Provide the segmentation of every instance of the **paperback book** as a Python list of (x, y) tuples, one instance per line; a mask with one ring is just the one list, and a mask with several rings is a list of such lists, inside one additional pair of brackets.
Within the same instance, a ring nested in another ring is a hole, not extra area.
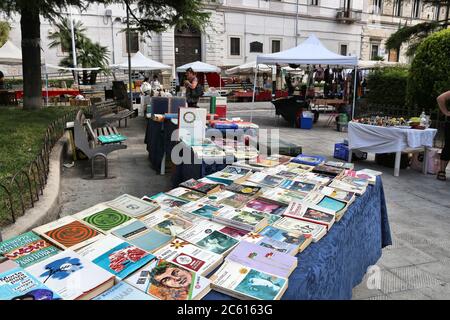
[(257, 196), (261, 191), (261, 187), (234, 183), (226, 187), (226, 190), (236, 193), (242, 194), (251, 197)]
[(127, 277), (152, 260), (155, 256), (135, 246), (112, 235), (109, 235), (104, 238), (86, 247), (79, 251), (80, 256), (92, 262), (104, 270), (116, 277), (119, 281)]
[(343, 174), (345, 169), (341, 168), (338, 168), (333, 166), (329, 166), (324, 164), (320, 164), (320, 165), (315, 166), (312, 172), (322, 174), (333, 177), (335, 177), (339, 176)]
[(171, 196), (185, 200), (190, 202), (192, 201), (196, 201), (202, 199), (205, 195), (205, 194), (182, 187), (178, 187), (166, 193), (167, 194)]
[(297, 266), (298, 259), (291, 255), (287, 254), (249, 242), (245, 241), (241, 241), (232, 251), (227, 257), (226, 259), (240, 264), (250, 268), (269, 273), (284, 278), (288, 278), (293, 271)]
[(61, 251), (48, 241), (42, 238), (33, 232), (28, 232), (0, 243), (0, 256), (2, 256), (17, 263), (20, 267), (25, 268), (50, 257)]
[(252, 170), (236, 166), (227, 166), (222, 170), (207, 176), (210, 179), (215, 181), (222, 182), (227, 184), (238, 183), (244, 182), (248, 176), (252, 174)]
[(210, 280), (196, 273), (171, 262), (160, 259), (154, 259), (127, 279), (125, 281), (143, 292), (161, 300), (199, 300), (205, 296), (210, 290), (211, 286)]
[(308, 203), (312, 203), (318, 207), (332, 211), (335, 215), (336, 221), (340, 220), (346, 211), (348, 207), (348, 203), (323, 194), (324, 193), (318, 192), (312, 192), (306, 197), (304, 202)]
[(118, 229), (112, 232), (112, 234), (122, 239), (135, 246), (148, 252), (152, 252), (157, 250), (172, 240), (173, 236), (160, 232), (154, 229), (148, 227), (141, 221), (134, 221), (134, 222)]
[(179, 185), (183, 187), (205, 194), (211, 194), (217, 192), (219, 192), (221, 189), (220, 185), (215, 183), (214, 184), (210, 183), (208, 183), (200, 182), (194, 179), (190, 179), (190, 180), (184, 182)]
[(292, 180), (285, 180), (281, 183), (280, 187), (284, 189), (298, 192), (307, 193), (313, 190), (316, 186), (315, 184), (311, 183), (304, 182)]
[(70, 216), (65, 217), (32, 230), (36, 233), (62, 249), (66, 249), (77, 250), (85, 246), (102, 238), (103, 234), (99, 231), (89, 226), (89, 225)]
[(217, 223), (207, 221), (195, 225), (178, 236), (180, 238), (193, 244), (199, 247), (217, 254), (222, 255), (226, 255), (239, 241), (222, 232), (218, 231)]
[(36, 279), (45, 285), (65, 300), (90, 300), (114, 286), (114, 276), (107, 272), (79, 254), (71, 250), (66, 250), (45, 260), (33, 265), (27, 269)]
[(138, 218), (153, 212), (159, 209), (159, 206), (154, 203), (147, 202), (141, 199), (132, 196), (125, 194), (111, 201), (106, 203), (106, 205), (133, 218)]
[(212, 220), (222, 224), (227, 225), (248, 231), (252, 231), (254, 232), (260, 230), (268, 225), (268, 221), (265, 216), (257, 212), (238, 209), (227, 207), (228, 208), (223, 208), (214, 213)]
[(266, 199), (261, 197), (259, 197), (248, 202), (245, 208), (243, 209), (249, 208), (254, 210), (271, 214), (276, 215), (282, 215), (285, 210), (286, 210), (287, 206), (285, 203), (278, 202), (273, 200)]
[(157, 299), (137, 289), (129, 284), (125, 282), (120, 282), (110, 289), (98, 296), (92, 300), (115, 301), (127, 301), (134, 300), (132, 301), (153, 300), (157, 300)]
[(288, 207), (283, 216), (285, 216), (310, 222), (323, 225), (327, 227), (327, 231), (331, 228), (335, 221), (335, 215), (333, 211), (308, 203), (302, 202), (292, 202)]
[(158, 211), (141, 219), (141, 220), (145, 225), (158, 231), (169, 236), (174, 237), (188, 229), (193, 226), (191, 220), (186, 220), (176, 215), (168, 213), (164, 211)]
[(261, 197), (267, 199), (286, 204), (287, 206), (290, 202), (295, 201), (300, 201), (304, 199), (307, 195), (309, 193), (305, 192), (294, 191), (277, 187), (278, 188), (269, 188), (265, 191), (264, 192)]
[(149, 198), (153, 201), (156, 202), (160, 206), (162, 210), (170, 211), (174, 209), (175, 208), (179, 208), (184, 205), (188, 203), (190, 203), (190, 201), (186, 200), (166, 194), (167, 193), (159, 193)]
[(284, 178), (272, 175), (270, 175), (264, 172), (256, 172), (247, 178), (247, 181), (255, 183), (261, 185), (271, 187), (275, 187), (281, 184), (281, 183), (284, 179)]
[(269, 226), (259, 232), (260, 236), (271, 238), (275, 240), (289, 244), (295, 245), (297, 248), (296, 254), (303, 251), (312, 241), (312, 238), (303, 234), (299, 232), (294, 232), (280, 229), (272, 226)]
[(181, 210), (202, 218), (207, 219), (212, 219), (215, 213), (223, 207), (222, 205), (218, 206), (215, 206), (211, 204), (200, 202), (192, 202), (180, 208)]
[(295, 233), (299, 232), (303, 234), (307, 237), (311, 237), (313, 242), (318, 242), (322, 237), (326, 235), (328, 229), (324, 226), (319, 224), (304, 221), (287, 217), (284, 217), (275, 223), (274, 222), (273, 227)]
[(73, 216), (93, 228), (105, 234), (107, 234), (127, 224), (132, 223), (135, 219), (129, 216), (111, 208), (103, 204), (98, 205), (83, 211)]
[(206, 276), (219, 266), (223, 261), (223, 257), (220, 255), (200, 248), (186, 241), (179, 239), (174, 239), (173, 241), (154, 253), (156, 257), (181, 266), (184, 268), (197, 273), (203, 276)]
[(258, 245), (278, 252), (287, 254), (293, 256), (297, 255), (299, 251), (298, 245), (276, 240), (272, 238), (263, 236), (257, 233), (249, 233), (240, 241), (245, 241), (257, 244)]
[(61, 297), (53, 290), (49, 288), (36, 279), (34, 276), (22, 268), (16, 263), (10, 260), (5, 260), (4, 262), (0, 262), (0, 300), (61, 300)]
[(252, 299), (259, 300), (279, 300), (287, 289), (288, 285), (288, 279), (247, 267), (241, 264), (231, 261), (225, 261), (221, 268), (211, 277), (212, 285), (213, 289), (236, 298), (244, 300)]

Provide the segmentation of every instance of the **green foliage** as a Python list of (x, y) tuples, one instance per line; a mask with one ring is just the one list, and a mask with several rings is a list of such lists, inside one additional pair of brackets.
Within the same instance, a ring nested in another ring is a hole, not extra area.
[(0, 46), (1, 48), (8, 39), (10, 30), (10, 24), (4, 21), (0, 21)]
[(428, 111), (433, 110), (437, 107), (436, 98), (442, 93), (450, 89), (450, 29), (446, 29), (433, 34), (426, 39), (422, 43), (418, 48), (416, 55), (412, 63), (410, 71), (410, 76), (408, 82), (406, 100), (408, 106), (423, 108)]
[(404, 106), (406, 93), (407, 81), (409, 73), (407, 68), (397, 67), (390, 67), (388, 68), (378, 69), (369, 74), (367, 83), (367, 87), (369, 90), (367, 97), (369, 104), (389, 106)]

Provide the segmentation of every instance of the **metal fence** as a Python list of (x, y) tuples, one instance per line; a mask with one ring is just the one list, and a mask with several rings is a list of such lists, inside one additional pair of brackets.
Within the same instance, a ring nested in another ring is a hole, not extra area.
[(15, 223), (18, 217), (24, 215), (26, 210), (35, 206), (35, 204), (43, 194), (45, 185), (46, 185), (49, 173), (50, 158), (50, 154), (57, 141), (61, 138), (64, 133), (66, 122), (75, 120), (76, 111), (70, 111), (62, 117), (50, 124), (46, 130), (42, 147), (34, 159), (27, 165), (15, 173), (0, 180), (0, 210), (7, 215), (9, 219), (0, 220), (0, 226), (10, 223)]

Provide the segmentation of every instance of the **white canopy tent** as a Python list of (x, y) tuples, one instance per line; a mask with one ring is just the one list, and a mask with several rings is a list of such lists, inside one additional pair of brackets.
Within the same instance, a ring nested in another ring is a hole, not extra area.
[[(131, 70), (146, 71), (163, 70), (172, 69), (172, 67), (153, 60), (144, 56), (141, 52), (137, 52), (131, 59)], [(118, 64), (110, 65), (111, 69), (128, 70), (129, 66), (128, 63), (128, 59), (123, 62)]]
[(0, 64), (9, 65), (21, 65), (22, 63), (22, 53), (21, 49), (16, 46), (10, 41), (8, 40), (0, 49)]
[(225, 71), (226, 75), (244, 74), (253, 73), (257, 69), (261, 72), (271, 72), (272, 68), (269, 66), (265, 64), (260, 64), (257, 66), (255, 61), (251, 62), (249, 62), (242, 65), (231, 68)]
[(180, 73), (186, 72), (187, 69), (192, 68), (194, 72), (207, 73), (220, 73), (221, 69), (218, 67), (205, 63), (198, 61), (197, 61), (187, 64), (186, 64), (177, 68), (176, 71)]
[[(355, 56), (345, 56), (337, 54), (327, 49), (313, 33), (306, 40), (296, 47), (276, 53), (263, 55), (258, 55), (257, 60), (257, 64), (264, 64), (271, 65), (275, 64), (284, 65), (292, 64), (301, 65), (319, 64), (330, 65), (351, 66), (355, 68), (354, 87), (354, 91), (352, 113), (352, 118), (353, 118), (356, 101), (356, 75), (358, 62), (358, 58)], [(256, 83), (255, 80), (253, 94), (253, 102), (255, 101)], [(256, 70), (255, 75), (257, 74), (258, 70)]]

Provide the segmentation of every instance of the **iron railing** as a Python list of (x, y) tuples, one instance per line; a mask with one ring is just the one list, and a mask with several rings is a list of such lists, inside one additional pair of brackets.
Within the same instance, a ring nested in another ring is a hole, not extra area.
[(33, 160), (12, 175), (0, 179), (0, 210), (4, 212), (9, 219), (0, 219), (0, 226), (8, 224), (15, 223), (18, 217), (24, 215), (26, 210), (35, 206), (35, 204), (44, 193), (44, 188), (47, 182), (50, 166), (50, 154), (57, 141), (63, 136), (66, 123), (75, 119), (76, 111), (70, 111), (62, 117), (56, 120), (49, 125), (45, 133), (42, 147)]

